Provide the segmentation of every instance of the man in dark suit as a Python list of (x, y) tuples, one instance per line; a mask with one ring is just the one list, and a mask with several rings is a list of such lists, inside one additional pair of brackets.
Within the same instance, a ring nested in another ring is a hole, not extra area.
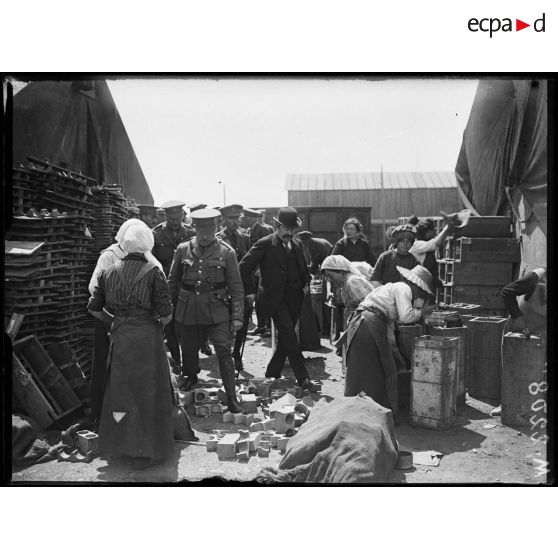
[(257, 241), (240, 262), (240, 271), (246, 295), (252, 301), (255, 296), (255, 286), (252, 274), (259, 265), (261, 275), (258, 296), (259, 301), (267, 315), (271, 316), (278, 331), (278, 341), (276, 349), (267, 367), (265, 377), (280, 378), (286, 356), (288, 357), (298, 383), (304, 390), (317, 391), (317, 385), (310, 380), (294, 328), (300, 315), (303, 299), (309, 288), (309, 275), (300, 242), (294, 238), (294, 233), (301, 223), (294, 208), (286, 207), (279, 210), (275, 223), (275, 232)]

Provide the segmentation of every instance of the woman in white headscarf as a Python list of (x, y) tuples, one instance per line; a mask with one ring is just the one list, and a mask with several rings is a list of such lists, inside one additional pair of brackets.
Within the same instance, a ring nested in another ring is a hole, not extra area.
[(396, 268), (402, 279), (398, 282), (381, 285), (368, 294), (355, 311), (348, 327), (346, 361), (347, 369), (345, 389), (345, 396), (355, 396), (363, 391), (381, 405), (391, 409), (396, 419), (398, 410), (397, 373), (392, 348), (396, 343), (392, 332), (395, 320), (404, 324), (415, 323), (426, 313), (432, 310), (432, 306), (427, 303), (433, 298), (432, 276), (424, 267), (417, 265), (411, 270), (401, 267)]
[(163, 336), (163, 328), (171, 319), (172, 307), (165, 275), (156, 265), (148, 261), (146, 255), (153, 247), (153, 234), (145, 225), (134, 225), (127, 227), (120, 244), (126, 256), (118, 260), (108, 269), (100, 270), (94, 292), (88, 303), (88, 310), (97, 318), (111, 323), (107, 380), (104, 395), (99, 427), (99, 451), (110, 455), (121, 454), (133, 457), (135, 468), (144, 468), (165, 460), (173, 451), (172, 395), (167, 358)]
[[(90, 383), (91, 399), (91, 416), (93, 423), (98, 425), (101, 410), (103, 394), (106, 377), (106, 361), (108, 356), (109, 340), (108, 334), (109, 328), (106, 322), (97, 319), (95, 323), (91, 379)], [(144, 222), (138, 219), (132, 218), (122, 224), (115, 236), (116, 242), (102, 251), (90, 280), (89, 287), (90, 294), (93, 295), (98, 282), (98, 277), (102, 270), (107, 270), (116, 262), (128, 255), (122, 244), (126, 231), (132, 226), (141, 226), (148, 230), (151, 230)], [(161, 269), (161, 265), (149, 250), (145, 255), (146, 259)]]
[(324, 259), (321, 266), (321, 270), (328, 281), (336, 288), (348, 312), (352, 312), (364, 298), (364, 297), (374, 289), (364, 273), (370, 273), (368, 269), (373, 269), (365, 262), (351, 262), (342, 255), (331, 255)]

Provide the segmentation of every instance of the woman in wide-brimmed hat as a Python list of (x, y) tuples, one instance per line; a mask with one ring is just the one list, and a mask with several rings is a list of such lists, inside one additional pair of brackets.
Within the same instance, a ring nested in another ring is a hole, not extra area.
[(388, 283), (393, 283), (401, 280), (401, 275), (397, 268), (400, 267), (411, 269), (419, 264), (418, 260), (409, 252), (416, 238), (416, 228), (408, 223), (397, 227), (391, 232), (391, 240), (392, 248), (380, 254), (375, 266), (371, 279), (372, 284), (375, 286)]
[(421, 266), (416, 266), (411, 270), (401, 267), (397, 270), (403, 280), (393, 283), (388, 283), (375, 289), (367, 295), (356, 310), (348, 326), (346, 362), (347, 368), (345, 391), (345, 396), (354, 396), (363, 391), (378, 403), (391, 410), (397, 418), (397, 372), (392, 350), (395, 346), (393, 326), (396, 321), (408, 324), (417, 322), (423, 315), (433, 308), (426, 303), (433, 295), (431, 274)]

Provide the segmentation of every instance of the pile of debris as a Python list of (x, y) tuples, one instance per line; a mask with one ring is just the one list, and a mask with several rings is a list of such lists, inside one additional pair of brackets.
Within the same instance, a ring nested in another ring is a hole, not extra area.
[(181, 402), (194, 411), (197, 417), (207, 417), (220, 413), (223, 423), (248, 427), (235, 432), (224, 430), (214, 430), (206, 442), (207, 451), (217, 452), (219, 459), (236, 459), (247, 462), (253, 454), (266, 458), (273, 447), (284, 452), (290, 438), (294, 436), (308, 418), (311, 410), (324, 396), (317, 394), (304, 396), (303, 390), (288, 379), (274, 379), (255, 378), (245, 383), (240, 383), (237, 388), (237, 396), (243, 409), (243, 413), (232, 413), (225, 409), (226, 395), (223, 388), (215, 382), (205, 382), (203, 386), (189, 392), (180, 392)]

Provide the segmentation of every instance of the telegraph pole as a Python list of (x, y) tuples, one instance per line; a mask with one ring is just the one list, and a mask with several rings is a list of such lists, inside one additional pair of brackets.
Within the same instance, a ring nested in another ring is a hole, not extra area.
[(222, 185), (223, 189), (223, 207), (227, 206), (226, 205), (226, 187), (224, 183), (225, 182), (219, 181), (219, 184)]
[(381, 187), (381, 197), (382, 201), (381, 205), (382, 211), (382, 226), (383, 236), (384, 250), (388, 249), (387, 248), (386, 243), (386, 235), (385, 212), (385, 204), (384, 195), (383, 172), (383, 165), (381, 165), (380, 179)]

